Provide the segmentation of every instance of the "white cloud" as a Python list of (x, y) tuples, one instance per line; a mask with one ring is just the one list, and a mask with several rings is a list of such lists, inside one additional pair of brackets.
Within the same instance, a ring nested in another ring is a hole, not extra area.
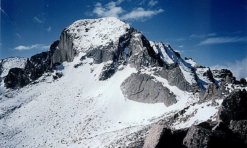
[(148, 18), (150, 18), (154, 16), (163, 12), (165, 11), (163, 9), (153, 10), (146, 10), (143, 8), (139, 7), (139, 8), (133, 10), (129, 13), (126, 14), (121, 17), (121, 19), (126, 20), (142, 20)]
[(51, 32), (52, 28), (50, 25), (46, 30), (47, 32)]
[(247, 37), (211, 37), (213, 38), (208, 38), (200, 42), (198, 45), (208, 45), (219, 44), (230, 43), (245, 42), (247, 41)]
[[(145, 10), (144, 8), (140, 7), (133, 9), (129, 12), (122, 8), (120, 5), (124, 0), (120, 0), (116, 1), (112, 1), (104, 5), (101, 4), (103, 3), (96, 3), (93, 10), (93, 14), (94, 14), (98, 17), (116, 17), (123, 20), (144, 20), (152, 17), (163, 12), (164, 11), (163, 9), (153, 10)], [(159, 2), (155, 1), (152, 1), (150, 5), (155, 5)]]
[(150, 0), (148, 3), (149, 6), (152, 7), (158, 4), (158, 1), (154, 0)]
[(125, 11), (121, 8), (123, 7), (117, 6), (119, 3), (120, 2), (109, 2), (109, 3), (103, 6), (102, 5), (101, 3), (96, 3), (95, 7), (93, 11), (93, 13), (97, 15), (99, 17), (110, 17), (108, 16), (115, 17), (120, 17), (118, 16), (124, 12)]
[(44, 23), (44, 21), (36, 16), (34, 18), (33, 16), (33, 20), (37, 23), (42, 24)]
[(222, 68), (231, 70), (236, 78), (239, 80), (241, 78), (247, 78), (247, 57), (241, 60), (238, 60), (232, 63), (228, 63), (225, 65), (217, 65), (212, 67), (212, 69), (217, 69)]
[(41, 44), (36, 44), (27, 46), (23, 45), (20, 45), (14, 48), (15, 50), (22, 51), (36, 49), (44, 50), (49, 48), (49, 46)]

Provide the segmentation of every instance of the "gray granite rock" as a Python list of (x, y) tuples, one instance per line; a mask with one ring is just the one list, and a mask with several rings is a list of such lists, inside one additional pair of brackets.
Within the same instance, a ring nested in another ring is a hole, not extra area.
[(198, 126), (191, 126), (189, 130), (188, 131), (188, 132), (183, 141), (183, 144), (189, 148), (206, 148), (209, 142), (210, 136), (212, 134), (210, 130), (208, 129), (203, 128)]
[(238, 135), (239, 138), (243, 140), (246, 145), (247, 145), (247, 120), (240, 120), (238, 121), (232, 120), (229, 125), (229, 127), (233, 132), (234, 133), (237, 135)]
[(222, 121), (229, 122), (232, 120), (247, 120), (247, 107), (246, 109), (247, 103), (247, 94), (246, 90), (239, 90), (234, 92), (233, 92), (223, 100), (222, 104), (218, 112), (218, 119)]
[(180, 67), (175, 65), (173, 66), (168, 68), (164, 68), (158, 72), (158, 76), (159, 75), (164, 78), (168, 80), (169, 84), (173, 86), (177, 86), (180, 89), (186, 91), (191, 91), (193, 90), (193, 86), (188, 82), (186, 80), (180, 68), (178, 68)]
[(52, 63), (52, 65), (57, 63), (61, 63), (60, 64), (65, 61), (66, 61), (70, 62), (73, 61), (74, 57), (76, 54), (75, 50), (73, 48), (73, 40), (70, 35), (65, 31), (67, 30), (65, 30), (61, 33), (60, 40), (57, 47), (53, 52), (54, 52), (51, 59)]
[(167, 88), (163, 86), (161, 82), (157, 82), (152, 76), (146, 74), (134, 73), (135, 74), (131, 74), (121, 85), (121, 88), (122, 92), (128, 99), (140, 102), (149, 103), (158, 103), (162, 102), (167, 106), (169, 106), (177, 102), (176, 99), (175, 95)]

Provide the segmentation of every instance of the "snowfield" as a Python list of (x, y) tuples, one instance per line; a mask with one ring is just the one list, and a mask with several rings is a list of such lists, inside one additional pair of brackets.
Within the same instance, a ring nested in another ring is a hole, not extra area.
[[(123, 70), (119, 70), (113, 77), (105, 81), (98, 81), (98, 77), (104, 64), (92, 64), (92, 59), (86, 59), (81, 67), (75, 68), (73, 66), (79, 62), (79, 56), (73, 62), (69, 63), (65, 62), (62, 67), (56, 71), (64, 74), (59, 80), (52, 80), (52, 75), (45, 75), (39, 79), (38, 85), (33, 84), (18, 90), (18, 93), (14, 93), (12, 97), (7, 99), (2, 99), (0, 103), (1, 111), (2, 115), (12, 111), (12, 113), (0, 120), (1, 133), (0, 140), (0, 145), (7, 147), (69, 147), (102, 147), (107, 146), (118, 139), (143, 129), (147, 125), (156, 121), (162, 116), (181, 109), (196, 100), (192, 95), (187, 92), (183, 92), (174, 86), (170, 86), (172, 91), (178, 93), (178, 103), (169, 107), (165, 107), (164, 103), (150, 104), (141, 103), (125, 99), (120, 89), (121, 83), (132, 73), (136, 72), (136, 70), (126, 65)], [(162, 81), (165, 86), (169, 85), (166, 80), (157, 78), (157, 80)], [(212, 110), (209, 114), (214, 114), (216, 110)]]
[[(52, 80), (51, 76), (44, 76), (38, 80), (39, 84), (33, 84), (18, 90), (18, 93), (14, 94), (11, 98), (1, 100), (0, 104), (2, 116), (13, 109), (13, 112), (8, 116), (0, 120), (1, 131), (0, 144), (5, 147), (44, 147), (48, 146), (59, 147), (66, 147), (70, 145), (81, 147), (87, 146), (92, 147), (100, 147), (108, 144), (117, 139), (111, 135), (117, 131), (122, 131), (124, 136), (141, 129), (145, 125), (151, 123), (153, 119), (162, 115), (166, 112), (166, 108), (163, 103), (153, 104), (147, 104), (135, 102), (124, 98), (120, 89), (121, 83), (132, 73), (137, 71), (127, 66), (122, 70), (118, 72), (110, 79), (106, 81), (98, 81), (98, 76), (104, 64), (97, 64), (91, 65), (92, 59), (87, 59), (83, 66), (76, 68), (73, 67), (79, 59), (75, 59), (73, 63), (64, 63), (64, 68), (58, 71), (65, 75), (56, 81)], [(126, 131), (122, 129), (130, 127), (131, 130)], [(10, 89), (9, 94), (12, 94)]]

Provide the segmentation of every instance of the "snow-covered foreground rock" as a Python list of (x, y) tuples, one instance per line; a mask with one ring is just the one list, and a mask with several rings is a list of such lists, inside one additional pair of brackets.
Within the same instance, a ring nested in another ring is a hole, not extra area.
[[(189, 58), (184, 59), (167, 44), (149, 41), (138, 31), (116, 18), (103, 18), (92, 20), (79, 20), (68, 27), (61, 33), (60, 40), (56, 41), (51, 45), (50, 50), (33, 56), (27, 60), (23, 60), (17, 64), (13, 64), (12, 60), (4, 59), (2, 63), (0, 94), (0, 147), (109, 147), (151, 147), (162, 145), (162, 139), (167, 133), (169, 138), (180, 135), (180, 142), (174, 142), (189, 147), (195, 143), (189, 143), (191, 136), (185, 134), (196, 132), (212, 126), (217, 127), (214, 123), (219, 121), (222, 117), (232, 119), (221, 112), (218, 115), (219, 110), (225, 110), (232, 114), (232, 109), (227, 105), (222, 107), (221, 104), (228, 104), (223, 99), (236, 90), (245, 90), (247, 83), (236, 80), (229, 70), (216, 70), (212, 71), (207, 67), (201, 66)], [(213, 123), (207, 126), (201, 122), (209, 121)], [(245, 122), (234, 122), (234, 126)], [(178, 130), (182, 129), (182, 133), (170, 130)], [(199, 127), (191, 126), (200, 124), (204, 125)], [(233, 98), (239, 94), (235, 94), (228, 98)], [(239, 97), (245, 96), (244, 91)]]

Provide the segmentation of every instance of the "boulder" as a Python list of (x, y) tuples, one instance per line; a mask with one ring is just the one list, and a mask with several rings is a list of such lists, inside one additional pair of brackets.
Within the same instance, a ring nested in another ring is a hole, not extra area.
[(164, 125), (162, 124), (156, 124), (152, 125), (152, 126), (148, 132), (148, 133), (144, 141), (144, 145), (143, 148), (155, 148), (158, 144), (160, 140), (162, 135), (165, 133), (171, 133), (171, 130), (169, 129), (164, 128)]
[(155, 81), (154, 77), (151, 76), (147, 74), (135, 73), (133, 74), (132, 74), (121, 84), (121, 88), (122, 92), (127, 99), (128, 97), (128, 99), (140, 102), (149, 103), (159, 103), (163, 102), (166, 106), (169, 106), (177, 102), (176, 99), (176, 97), (168, 88), (164, 87), (162, 83), (160, 82)]
[(247, 94), (246, 90), (239, 90), (233, 92), (223, 100), (222, 104), (218, 112), (218, 119), (225, 122), (229, 122), (232, 120), (247, 120), (247, 107), (246, 109), (247, 103)]
[(193, 125), (193, 126), (190, 127), (183, 141), (183, 144), (189, 148), (206, 148), (209, 142), (210, 137), (212, 133), (209, 129), (203, 128), (202, 127)]
[(154, 124), (149, 131), (148, 134), (145, 139), (143, 148), (161, 148), (165, 147), (170, 148), (186, 148), (182, 143), (185, 136), (187, 132), (187, 129), (175, 130), (174, 131), (170, 129), (165, 127), (165, 125), (161, 124)]

